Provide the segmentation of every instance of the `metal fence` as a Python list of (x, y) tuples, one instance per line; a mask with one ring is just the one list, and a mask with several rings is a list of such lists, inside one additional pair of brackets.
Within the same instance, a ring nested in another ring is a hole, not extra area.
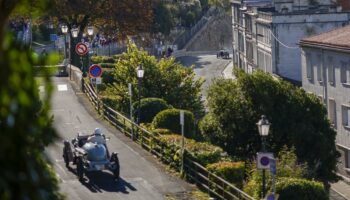
[[(160, 134), (151, 132), (141, 127), (120, 113), (114, 110), (100, 100), (96, 94), (93, 87), (84, 81), (84, 86), (83, 91), (84, 91), (95, 108), (102, 116), (126, 136), (131, 138), (145, 149), (158, 157), (162, 161), (168, 164), (176, 162), (173, 155), (177, 152), (179, 152), (180, 147), (176, 145), (165, 145), (160, 139)], [(222, 178), (210, 172), (203, 166), (197, 162), (196, 163), (195, 157), (188, 152), (185, 152), (184, 157), (184, 177), (186, 177), (188, 181), (196, 184), (201, 189), (217, 199), (228, 200), (244, 199), (245, 200), (254, 200), (253, 198)], [(175, 165), (173, 167), (180, 172), (180, 165)]]

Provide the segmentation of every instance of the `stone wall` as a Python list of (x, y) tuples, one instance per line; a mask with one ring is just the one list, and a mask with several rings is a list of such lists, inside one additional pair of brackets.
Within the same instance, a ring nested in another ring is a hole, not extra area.
[(222, 49), (232, 49), (232, 17), (226, 14), (221, 14), (215, 17), (214, 17), (193, 37), (185, 47), (186, 51), (216, 51)]

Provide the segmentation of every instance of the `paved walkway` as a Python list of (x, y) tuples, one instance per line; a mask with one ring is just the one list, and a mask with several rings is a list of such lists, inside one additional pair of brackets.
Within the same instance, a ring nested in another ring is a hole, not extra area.
[(236, 78), (233, 73), (233, 63), (231, 60), (226, 66), (225, 68), (222, 72), (222, 76), (226, 79), (234, 79)]
[(343, 181), (338, 181), (337, 183), (331, 184), (331, 188), (330, 197), (331, 200), (350, 200), (350, 185), (349, 185)]

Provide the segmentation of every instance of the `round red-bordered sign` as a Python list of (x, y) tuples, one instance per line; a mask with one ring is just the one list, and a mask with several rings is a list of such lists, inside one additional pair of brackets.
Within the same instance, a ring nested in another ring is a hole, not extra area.
[(80, 43), (77, 44), (75, 48), (76, 53), (81, 56), (82, 56), (88, 53), (88, 48), (86, 44), (80, 42)]
[(89, 71), (90, 76), (94, 78), (99, 77), (102, 75), (102, 68), (101, 66), (97, 64), (92, 64), (94, 65), (90, 66)]

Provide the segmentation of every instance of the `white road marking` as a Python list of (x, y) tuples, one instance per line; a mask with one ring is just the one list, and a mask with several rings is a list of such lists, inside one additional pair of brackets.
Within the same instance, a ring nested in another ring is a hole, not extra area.
[(58, 91), (67, 91), (68, 89), (67, 84), (59, 84), (58, 86), (57, 84)]

